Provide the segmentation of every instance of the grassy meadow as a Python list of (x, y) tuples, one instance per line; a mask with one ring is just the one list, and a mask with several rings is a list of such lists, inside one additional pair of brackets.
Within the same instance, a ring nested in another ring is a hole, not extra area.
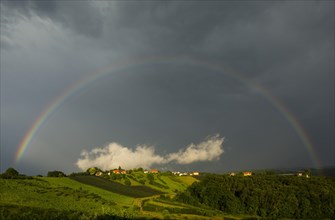
[(27, 179), (0, 179), (1, 190), (0, 207), (1, 207), (2, 219), (6, 219), (7, 213), (9, 216), (21, 214), (22, 209), (34, 208), (47, 213), (49, 209), (60, 213), (73, 212), (78, 214), (75, 216), (88, 217), (107, 214), (110, 215), (114, 215), (128, 216), (122, 212), (132, 207), (134, 199), (123, 195), (110, 192), (102, 189), (77, 182), (66, 177), (59, 178), (49, 177), (39, 177), (41, 178)]

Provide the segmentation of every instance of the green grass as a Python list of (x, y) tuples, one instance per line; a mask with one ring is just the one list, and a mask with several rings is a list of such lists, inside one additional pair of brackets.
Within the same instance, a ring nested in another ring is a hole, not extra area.
[(123, 205), (129, 204), (133, 201), (118, 197), (108, 191), (104, 191), (105, 195), (97, 189), (90, 189), (81, 184), (67, 178), (39, 178), (37, 179), (27, 180), (5, 179), (0, 179), (1, 190), (0, 205), (2, 212), (10, 208), (13, 210), (25, 210), (29, 209), (36, 210), (53, 210), (56, 212), (68, 212), (75, 211), (81, 213), (86, 213), (92, 215), (97, 214), (112, 213), (119, 212), (122, 208), (116, 204), (122, 204), (121, 200), (124, 202)]
[[(133, 179), (128, 177), (129, 181), (130, 179), (131, 185), (132, 186), (138, 186), (143, 185), (137, 181)], [(124, 181), (123, 179), (122, 184), (126, 184), (124, 183), (125, 179)]]
[(144, 204), (143, 208), (145, 211), (154, 212), (159, 212), (161, 213), (166, 212), (170, 214), (185, 214), (210, 217), (221, 215), (223, 214), (219, 212), (214, 210), (213, 210), (201, 208), (189, 206), (180, 205), (176, 203), (175, 204), (171, 203), (164, 203), (157, 201), (149, 201)]
[(181, 176), (176, 178), (178, 179), (182, 182), (186, 184), (188, 186), (192, 185), (193, 183), (198, 181), (200, 181), (195, 178), (191, 176)]
[(187, 185), (180, 182), (175, 181), (173, 178), (176, 178), (172, 176), (161, 176), (160, 178), (168, 184), (170, 188), (171, 193), (173, 193), (177, 191), (182, 191), (186, 189), (187, 187)]
[(162, 207), (172, 207), (177, 208), (181, 208), (183, 207), (175, 203), (167, 203), (156, 201), (153, 200), (153, 201), (148, 202), (148, 204), (151, 204)]
[(123, 206), (125, 205), (128, 206), (132, 205), (134, 200), (132, 197), (130, 197), (116, 193), (111, 192), (97, 187), (81, 183), (72, 179), (68, 178), (59, 178), (47, 177), (43, 177), (39, 179), (42, 179), (47, 181), (53, 186), (62, 186), (69, 187), (74, 189), (78, 189), (80, 188), (84, 190), (87, 190), (96, 194), (100, 196), (105, 199), (110, 200), (119, 204)]

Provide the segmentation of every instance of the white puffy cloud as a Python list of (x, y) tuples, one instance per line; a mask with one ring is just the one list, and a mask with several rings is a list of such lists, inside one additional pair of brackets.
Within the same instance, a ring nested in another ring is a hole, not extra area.
[(188, 164), (199, 161), (207, 161), (218, 160), (221, 154), (224, 152), (222, 146), (224, 139), (219, 137), (219, 135), (214, 136), (210, 137), (209, 138), (202, 142), (196, 145), (192, 143), (184, 149), (180, 150), (176, 153), (172, 153), (168, 155), (168, 161), (175, 161), (179, 164)]
[(81, 153), (82, 158), (78, 160), (76, 164), (80, 169), (85, 170), (90, 167), (98, 167), (104, 170), (112, 169), (119, 166), (130, 169), (131, 168), (140, 167), (149, 168), (153, 164), (162, 164), (165, 160), (162, 156), (156, 155), (154, 147), (146, 146), (137, 146), (134, 150), (123, 146), (117, 143), (111, 143), (106, 146), (102, 148), (95, 148), (89, 152), (85, 150)]
[(224, 152), (222, 146), (224, 141), (225, 140), (218, 135), (210, 137), (198, 144), (191, 144), (175, 153), (171, 153), (164, 156), (156, 155), (154, 146), (139, 145), (134, 149), (126, 147), (114, 142), (107, 145), (101, 148), (94, 148), (89, 152), (86, 150), (82, 151), (81, 156), (77, 161), (76, 164), (80, 169), (85, 170), (91, 167), (98, 167), (104, 170), (107, 170), (115, 168), (119, 166), (129, 169), (138, 167), (149, 168), (154, 164), (166, 164), (172, 162), (179, 164), (188, 164), (200, 161), (207, 161), (218, 160), (221, 154)]

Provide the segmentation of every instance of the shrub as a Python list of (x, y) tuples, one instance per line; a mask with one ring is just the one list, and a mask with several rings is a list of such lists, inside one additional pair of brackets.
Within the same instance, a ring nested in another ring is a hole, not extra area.
[(124, 181), (125, 185), (130, 186), (131, 185), (131, 181), (129, 179), (125, 179), (125, 183)]
[(19, 172), (17, 171), (13, 168), (9, 168), (0, 176), (3, 178), (8, 179), (17, 178), (19, 176)]
[(66, 177), (66, 175), (61, 171), (49, 171), (47, 174), (48, 177)]

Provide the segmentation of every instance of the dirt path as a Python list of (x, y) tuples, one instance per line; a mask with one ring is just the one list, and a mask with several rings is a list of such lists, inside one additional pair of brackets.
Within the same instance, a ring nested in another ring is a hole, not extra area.
[(135, 198), (134, 201), (133, 205), (139, 207), (141, 213), (142, 211), (143, 213), (142, 200), (141, 198)]
[(135, 198), (133, 204), (135, 206), (139, 207), (141, 214), (143, 211), (143, 206), (144, 200), (148, 200), (147, 201), (155, 199), (159, 197), (161, 195), (153, 195), (155, 196), (140, 198)]

